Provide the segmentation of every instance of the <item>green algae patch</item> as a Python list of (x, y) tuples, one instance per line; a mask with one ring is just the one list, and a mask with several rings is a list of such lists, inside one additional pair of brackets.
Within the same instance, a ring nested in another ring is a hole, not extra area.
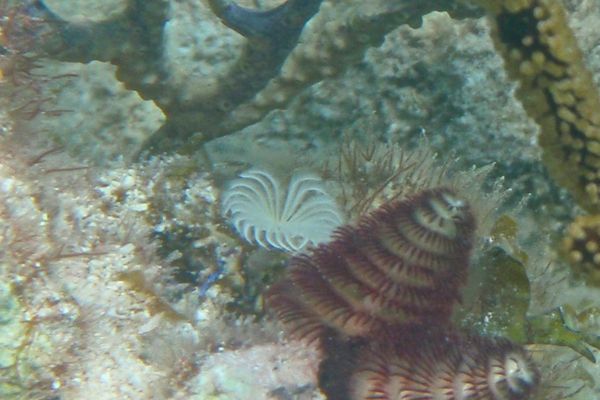
[(26, 326), (22, 322), (22, 315), (24, 311), (17, 299), (14, 297), (8, 284), (0, 282), (0, 369), (2, 378), (0, 380), (0, 398), (7, 398), (12, 395), (17, 395), (21, 390), (18, 380), (13, 371), (18, 362), (19, 354), (22, 348), (22, 340), (26, 333)]

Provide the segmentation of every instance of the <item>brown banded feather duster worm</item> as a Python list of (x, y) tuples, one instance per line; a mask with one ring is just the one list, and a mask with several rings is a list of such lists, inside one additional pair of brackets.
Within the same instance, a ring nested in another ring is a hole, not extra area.
[(458, 333), (451, 321), (451, 315), (460, 298), (460, 290), (467, 280), (467, 272), (476, 229), (475, 215), (467, 201), (451, 189), (443, 187), (423, 190), (410, 197), (385, 204), (360, 220), (356, 224), (343, 227), (335, 232), (332, 240), (290, 260), (288, 275), (271, 288), (267, 295), (267, 304), (295, 337), (319, 344), (324, 354), (319, 373), (319, 385), (329, 400), (528, 400), (539, 380), (537, 370), (523, 348), (504, 339)]
[(313, 250), (311, 254), (294, 257), (290, 262), (289, 278), (273, 287), (268, 296), (268, 301), (279, 316), (299, 337), (318, 338), (326, 328), (332, 328), (349, 337), (362, 337), (381, 338), (391, 335), (399, 327), (429, 323), (448, 324), (453, 305), (459, 298), (459, 289), (465, 280), (475, 225), (475, 219), (467, 203), (448, 189), (441, 188), (424, 191), (404, 201), (398, 201), (385, 205), (359, 221), (356, 227), (343, 227), (334, 234), (334, 240)]
[(410, 338), (411, 332), (399, 343), (371, 344), (361, 351), (358, 360), (357, 367), (350, 380), (350, 400), (365, 400), (370, 399), (393, 400), (425, 399), (448, 400), (487, 399), (492, 400), (527, 399), (538, 382), (539, 378), (527, 353), (520, 347), (504, 339), (446, 334), (440, 337), (420, 332), (419, 337)]

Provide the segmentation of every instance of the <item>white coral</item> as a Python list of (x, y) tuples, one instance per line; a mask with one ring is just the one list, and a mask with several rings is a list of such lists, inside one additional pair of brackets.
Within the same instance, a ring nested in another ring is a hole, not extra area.
[(286, 194), (282, 193), (279, 183), (267, 172), (254, 169), (240, 174), (240, 179), (234, 180), (223, 196), (222, 207), (224, 215), (229, 215), (235, 228), (243, 238), (249, 242), (290, 252), (299, 252), (309, 244), (316, 244), (328, 241), (332, 232), (343, 222), (342, 215), (334, 199), (328, 194), (319, 178), (309, 174), (298, 174), (291, 177)]

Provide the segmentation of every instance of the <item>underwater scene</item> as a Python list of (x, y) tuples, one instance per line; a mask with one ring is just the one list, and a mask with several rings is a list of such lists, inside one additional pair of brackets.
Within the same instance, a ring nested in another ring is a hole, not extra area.
[(39, 400), (594, 400), (600, 397), (600, 0), (0, 0), (0, 399)]

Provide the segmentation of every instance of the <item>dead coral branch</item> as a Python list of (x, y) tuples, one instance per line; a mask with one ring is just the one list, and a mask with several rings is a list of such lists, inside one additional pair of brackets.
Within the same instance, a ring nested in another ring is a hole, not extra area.
[(297, 94), (308, 86), (339, 73), (347, 66), (360, 60), (367, 48), (379, 45), (387, 33), (401, 25), (419, 26), (423, 15), (435, 10), (446, 11), (457, 17), (479, 15), (481, 11), (457, 3), (453, 0), (435, 1), (364, 2), (352, 1), (346, 2), (315, 0), (306, 1), (290, 0), (271, 10), (261, 11), (242, 8), (234, 2), (225, 0), (211, 0), (209, 4), (212, 11), (225, 25), (243, 35), (246, 41), (236, 61), (223, 77), (218, 78), (215, 89), (190, 96), (182, 96), (182, 88), (170, 84), (168, 70), (165, 64), (165, 27), (169, 17), (169, 0), (129, 0), (124, 13), (100, 22), (77, 23), (64, 20), (50, 10), (42, 0), (32, 1), (30, 6), (46, 21), (55, 33), (40, 43), (40, 49), (50, 58), (64, 61), (85, 63), (95, 60), (109, 62), (117, 66), (117, 77), (127, 88), (137, 91), (143, 98), (153, 100), (166, 115), (166, 122), (144, 145), (147, 150), (158, 152), (177, 149), (184, 143), (189, 149), (191, 136), (200, 133), (192, 151), (208, 141), (234, 132), (259, 121), (270, 111), (283, 107)]

